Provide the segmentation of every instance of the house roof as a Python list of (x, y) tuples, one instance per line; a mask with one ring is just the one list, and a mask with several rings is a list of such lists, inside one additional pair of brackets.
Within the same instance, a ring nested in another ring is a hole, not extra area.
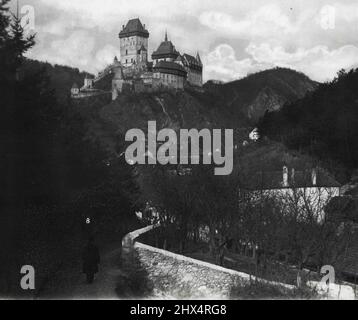
[(164, 73), (173, 74), (185, 77), (186, 76), (186, 72), (184, 68), (180, 65), (178, 63), (165, 61), (161, 61), (154, 66), (154, 71)]
[(195, 70), (202, 71), (203, 66), (199, 56), (198, 55), (199, 59), (198, 59), (191, 55), (187, 54), (183, 54), (183, 58), (182, 60), (184, 65), (190, 68)]
[(77, 83), (75, 83), (72, 85), (72, 89), (79, 89), (79, 87)]
[(316, 172), (317, 176), (317, 180), (316, 185), (313, 184), (312, 177), (312, 171), (310, 170), (297, 171), (295, 170), (293, 175), (291, 169), (288, 173), (288, 186), (284, 186), (283, 181), (283, 171), (275, 171), (257, 172), (247, 183), (246, 188), (252, 190), (269, 190), (273, 189), (294, 188), (321, 187), (339, 187), (342, 185), (334, 179), (330, 174), (325, 171), (321, 169), (317, 169)]
[(202, 66), (201, 61), (197, 60), (195, 57), (185, 53), (183, 56), (186, 61), (191, 65)]
[(119, 34), (119, 38), (123, 38), (137, 35), (141, 36), (145, 38), (149, 38), (149, 33), (147, 29), (145, 29), (141, 22), (139, 18), (135, 18), (128, 21), (127, 25), (125, 26)]
[(175, 48), (175, 47), (171, 41), (168, 41), (167, 39), (161, 43), (156, 51), (153, 52), (152, 57), (153, 59), (160, 58), (172, 57), (176, 59), (179, 55), (179, 53)]

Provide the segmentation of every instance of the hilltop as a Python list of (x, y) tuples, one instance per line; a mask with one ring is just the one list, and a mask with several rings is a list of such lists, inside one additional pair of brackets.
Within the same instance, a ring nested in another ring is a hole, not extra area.
[(210, 82), (204, 86), (208, 91), (212, 92), (221, 100), (223, 105), (230, 110), (234, 117), (242, 117), (247, 118), (250, 123), (254, 124), (264, 115), (266, 111), (270, 111), (279, 110), (285, 103), (292, 102), (304, 97), (307, 93), (313, 91), (318, 87), (318, 83), (310, 79), (304, 74), (290, 69), (282, 68), (276, 68), (253, 74), (239, 80), (224, 84), (217, 84)]
[[(278, 68), (257, 73), (241, 80), (225, 84), (207, 83), (202, 91), (188, 88), (184, 91), (164, 90), (160, 92), (144, 93), (135, 93), (121, 94), (116, 100), (106, 104), (97, 104), (95, 113), (89, 111), (95, 100), (87, 100), (76, 102), (85, 113), (91, 113), (89, 124), (89, 134), (92, 138), (97, 137), (111, 153), (117, 153), (118, 142), (123, 140), (126, 131), (132, 128), (139, 128), (146, 131), (148, 121), (153, 120), (157, 121), (158, 128), (171, 128), (175, 130), (182, 128), (233, 128), (236, 133), (236, 139), (239, 144), (248, 138), (248, 134), (256, 124), (259, 117), (263, 115), (266, 110), (275, 110), (280, 108), (287, 102), (296, 100), (315, 88), (317, 84), (304, 75), (292, 70)], [(100, 85), (107, 87), (110, 81), (106, 77)]]
[(82, 86), (85, 76), (89, 73), (82, 72), (77, 68), (73, 68), (66, 66), (55, 64), (54, 65), (47, 62), (42, 62), (35, 60), (27, 59), (21, 69), (23, 74), (32, 74), (42, 72), (46, 75), (48, 84), (50, 88), (54, 91), (56, 97), (60, 102), (64, 102), (69, 97), (69, 93), (71, 88), (74, 83), (76, 83), (80, 86)]
[(358, 139), (358, 92), (357, 88), (358, 80), (358, 69), (347, 72), (341, 71), (336, 78), (330, 83), (321, 84), (314, 92), (295, 102), (286, 104), (281, 110), (267, 113), (260, 125), (260, 130), (262, 134), (267, 136), (272, 139), (285, 143), (289, 148), (306, 152), (321, 159), (331, 159), (341, 164), (350, 170), (358, 168), (358, 147), (357, 143)]

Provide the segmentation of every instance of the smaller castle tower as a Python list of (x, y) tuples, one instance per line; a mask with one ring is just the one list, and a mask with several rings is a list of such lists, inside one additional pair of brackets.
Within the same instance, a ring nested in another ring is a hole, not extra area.
[(84, 81), (84, 88), (88, 89), (92, 89), (93, 87), (94, 82), (94, 78), (88, 74), (86, 74)]
[(123, 67), (121, 63), (119, 62), (117, 58), (115, 58), (112, 69), (112, 71), (114, 74), (112, 82), (112, 100), (116, 100), (119, 94), (125, 91), (130, 91), (131, 89), (131, 85), (132, 85), (130, 80), (126, 81), (125, 75), (123, 71)]

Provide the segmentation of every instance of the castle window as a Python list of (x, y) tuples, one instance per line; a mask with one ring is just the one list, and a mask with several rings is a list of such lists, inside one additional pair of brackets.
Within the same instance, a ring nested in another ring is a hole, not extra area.
[(128, 50), (126, 50), (126, 55), (128, 55)]

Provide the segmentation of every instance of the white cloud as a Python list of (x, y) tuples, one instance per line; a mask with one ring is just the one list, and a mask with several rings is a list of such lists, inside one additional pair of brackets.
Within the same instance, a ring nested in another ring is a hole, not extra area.
[(243, 77), (250, 73), (275, 67), (276, 66), (290, 68), (304, 73), (314, 80), (322, 82), (330, 80), (334, 78), (340, 69), (348, 69), (358, 64), (358, 48), (351, 45), (344, 46), (334, 50), (330, 50), (325, 46), (316, 46), (306, 50), (301, 48), (293, 52), (287, 52), (282, 46), (273, 47), (267, 43), (263, 43), (259, 45), (251, 44), (245, 49), (250, 57), (240, 60), (237, 59), (233, 48), (227, 44), (222, 44), (218, 46), (211, 52), (203, 58), (205, 65), (207, 79), (221, 79), (227, 81), (238, 79)]
[(53, 20), (55, 21), (50, 21), (49, 23), (42, 25), (38, 26), (36, 31), (39, 33), (46, 33), (59, 36), (65, 35), (66, 30), (70, 27), (69, 26), (65, 24), (60, 20)]
[(57, 40), (52, 41), (49, 47), (45, 47), (39, 54), (35, 50), (32, 54), (41, 60), (48, 61), (54, 63), (85, 69), (91, 66), (92, 58), (91, 60), (92, 53), (95, 47), (95, 41), (94, 37), (90, 35), (87, 31), (79, 30), (81, 31), (73, 31), (68, 38)]
[[(149, 51), (155, 50), (163, 38), (164, 30), (168, 29), (170, 37), (179, 51), (194, 54), (199, 49), (204, 61), (204, 79), (214, 78), (228, 80), (244, 76), (248, 73), (275, 66), (286, 66), (306, 73), (315, 80), (323, 81), (332, 78), (340, 68), (347, 68), (357, 63), (358, 31), (358, 2), (354, 0), (335, 0), (329, 3), (325, 0), (292, 0), (288, 1), (276, 0), (253, 0), (247, 1), (215, 0), (62, 0), (27, 0), (28, 4), (34, 6), (36, 11), (37, 45), (32, 51), (31, 57), (55, 63), (66, 64), (93, 72), (97, 71), (113, 59), (113, 55), (118, 55), (119, 48), (118, 31), (130, 18), (139, 17), (150, 31)], [(322, 10), (327, 4), (335, 9), (335, 29), (322, 28)]]
[(347, 69), (358, 63), (358, 47), (351, 45), (347, 45), (336, 49), (330, 50), (325, 46), (316, 46), (309, 49), (304, 49), (300, 48), (293, 52), (288, 52), (282, 47), (271, 47), (268, 43), (263, 43), (259, 45), (250, 44), (246, 50), (252, 57), (254, 61), (260, 64), (268, 64), (272, 65), (292, 68), (303, 72), (314, 80), (321, 81), (326, 81), (334, 78), (338, 70), (343, 69), (341, 68)]
[(120, 52), (119, 48), (111, 45), (106, 45), (106, 46), (98, 51), (97, 52), (95, 56), (95, 63), (94, 68), (98, 71), (102, 69), (111, 63), (112, 63), (115, 56), (120, 57)]
[(275, 35), (279, 32), (286, 34), (297, 32), (298, 28), (291, 22), (287, 14), (284, 14), (278, 4), (269, 4), (271, 5), (266, 5), (250, 12), (243, 18), (235, 18), (229, 14), (217, 11), (207, 11), (202, 13), (199, 18), (200, 22), (204, 25), (225, 34), (245, 38), (257, 37), (258, 36), (262, 38)]
[(228, 44), (222, 44), (218, 46), (211, 52), (203, 58), (204, 63), (205, 67), (206, 79), (220, 79), (225, 81), (229, 81), (241, 78), (245, 76), (249, 73), (257, 71), (261, 69), (265, 69), (265, 66), (258, 63), (254, 64), (251, 58), (246, 58), (241, 60), (237, 60), (236, 58), (234, 49)]

